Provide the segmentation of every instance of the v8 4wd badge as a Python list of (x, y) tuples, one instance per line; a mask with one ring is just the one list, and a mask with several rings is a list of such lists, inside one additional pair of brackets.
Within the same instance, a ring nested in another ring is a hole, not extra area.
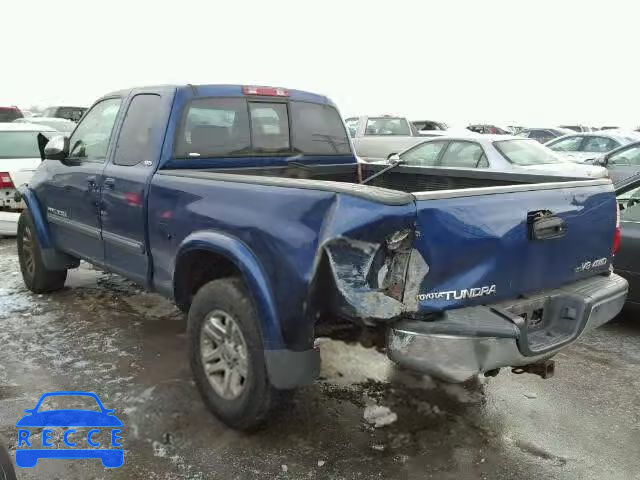
[(605, 257), (591, 261), (586, 261), (581, 264), (574, 269), (575, 272), (578, 273), (591, 270), (592, 269), (600, 267), (607, 265), (608, 261), (609, 260)]

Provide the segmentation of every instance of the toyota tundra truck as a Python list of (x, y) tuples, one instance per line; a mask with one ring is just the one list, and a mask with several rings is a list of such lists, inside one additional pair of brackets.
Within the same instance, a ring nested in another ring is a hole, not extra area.
[(209, 410), (230, 426), (243, 430), (257, 427), (292, 389), (313, 382), (319, 374), (320, 358), (315, 339), (325, 335), (346, 336), (383, 349), (398, 365), (451, 382), (462, 382), (479, 374), (494, 375), (502, 367), (549, 376), (552, 357), (588, 331), (612, 319), (624, 304), (628, 283), (612, 272), (611, 263), (619, 238), (617, 202), (609, 179), (585, 180), (534, 175), (460, 170), (454, 171), (359, 163), (336, 107), (325, 96), (282, 88), (222, 85), (142, 87), (108, 94), (92, 105), (69, 137), (39, 138), (43, 160), (29, 183), (18, 188), (27, 208), (20, 216), (17, 243), (24, 285), (36, 294), (62, 289), (68, 272), (83, 260), (172, 299), (187, 316), (190, 363), (196, 384)]

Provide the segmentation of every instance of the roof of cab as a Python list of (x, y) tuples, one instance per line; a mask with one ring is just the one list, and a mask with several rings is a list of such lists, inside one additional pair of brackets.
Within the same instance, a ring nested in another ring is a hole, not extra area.
[[(169, 89), (175, 88), (179, 91), (191, 91), (194, 97), (244, 97), (243, 86), (256, 86), (254, 85), (229, 85), (223, 84), (201, 85), (184, 84), (182, 85), (162, 85), (141, 87), (137, 87), (115, 91), (105, 95), (100, 98), (116, 96), (125, 96), (133, 91), (142, 90)], [(289, 94), (287, 98), (293, 100), (332, 105), (334, 104), (325, 96), (300, 90), (290, 89), (283, 87), (277, 87), (287, 90)]]

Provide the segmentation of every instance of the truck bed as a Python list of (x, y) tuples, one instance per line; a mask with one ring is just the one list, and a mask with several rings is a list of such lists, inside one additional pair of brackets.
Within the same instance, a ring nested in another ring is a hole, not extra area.
[[(448, 169), (399, 166), (381, 175), (365, 185), (361, 185), (358, 179), (358, 168), (357, 164), (337, 165), (315, 165), (311, 166), (297, 164), (286, 167), (203, 169), (175, 169), (159, 170), (159, 174), (242, 182), (336, 191), (352, 194), (385, 203), (407, 203), (413, 197), (402, 193), (431, 192), (435, 191), (486, 188), (490, 187), (523, 186), (544, 183), (552, 183), (577, 181), (584, 185), (585, 179), (532, 174), (519, 174), (467, 169)], [(387, 165), (361, 164), (363, 179), (384, 169)]]

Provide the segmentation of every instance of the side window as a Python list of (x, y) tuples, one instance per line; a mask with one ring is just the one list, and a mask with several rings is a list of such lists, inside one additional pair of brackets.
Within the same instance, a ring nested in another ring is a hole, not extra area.
[(517, 134), (517, 135), (522, 137), (529, 138), (535, 138), (535, 131), (522, 131)]
[(192, 158), (230, 155), (249, 151), (251, 147), (249, 124), (249, 119), (246, 100), (241, 98), (203, 98), (194, 100), (189, 106), (184, 116), (181, 127), (177, 136), (174, 155), (178, 158)]
[(441, 162), (441, 166), (448, 167), (471, 168), (477, 168), (479, 162), (484, 153), (482, 147), (476, 143), (468, 142), (452, 141), (449, 145), (442, 158)]
[(608, 165), (627, 165), (640, 166), (640, 145), (638, 146), (634, 146), (619, 152), (609, 157)]
[(70, 140), (70, 149), (69, 158), (83, 161), (104, 162), (105, 160), (115, 122), (121, 103), (121, 98), (105, 99), (98, 103), (89, 111), (76, 128)]
[(620, 220), (623, 221), (640, 222), (640, 187), (639, 187), (623, 193), (618, 196), (618, 203), (620, 207)]
[(582, 136), (572, 136), (561, 140), (549, 146), (552, 150), (557, 151), (578, 151), (581, 143), (584, 137)]
[(287, 109), (287, 105), (283, 103), (273, 103), (251, 102), (249, 104), (251, 123), (251, 138), (254, 151), (258, 153), (273, 153), (290, 150), (289, 135), (289, 125)]
[(131, 166), (136, 165), (144, 160), (152, 160), (151, 156), (155, 154), (152, 142), (152, 136), (157, 118), (161, 97), (154, 94), (139, 94), (134, 97), (129, 106), (120, 132), (114, 157), (114, 164), (118, 165)]
[(435, 166), (439, 155), (447, 142), (443, 141), (435, 141), (424, 143), (415, 147), (401, 155), (401, 159), (405, 161), (408, 166), (417, 166), (430, 167)]
[(604, 137), (592, 136), (594, 137), (588, 137), (584, 143), (581, 151), (587, 152), (600, 153), (605, 153), (612, 150), (618, 146), (617, 142), (611, 139)]
[(345, 124), (348, 130), (350, 137), (355, 137), (357, 133), (358, 124), (359, 122), (358, 118), (350, 118), (345, 120)]

